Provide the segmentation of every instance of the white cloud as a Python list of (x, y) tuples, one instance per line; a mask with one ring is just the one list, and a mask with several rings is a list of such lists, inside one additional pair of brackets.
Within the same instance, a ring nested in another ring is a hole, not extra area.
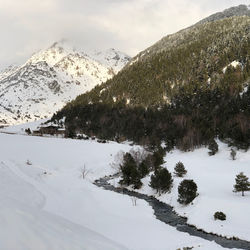
[(35, 51), (48, 46), (55, 41), (64, 38), (71, 40), (73, 43), (85, 49), (93, 48), (102, 49), (112, 47), (122, 50), (133, 55), (151, 45), (162, 37), (186, 27), (215, 12), (234, 5), (238, 5), (242, 3), (250, 4), (250, 1), (224, 0), (218, 1), (214, 0), (104, 0), (7, 0), (0, 0), (0, 28), (1, 32), (0, 47), (0, 67), (13, 62), (21, 63)]
[(141, 50), (155, 42), (163, 36), (188, 26), (197, 21), (204, 16), (204, 12), (196, 5), (183, 0), (170, 1), (154, 0), (137, 0), (135, 1), (126, 1), (122, 4), (114, 3), (113, 4), (104, 15), (96, 15), (92, 16), (92, 22), (96, 23), (96, 26), (103, 27), (107, 30), (112, 31), (114, 35), (124, 42), (122, 45), (126, 50), (126, 44), (131, 44), (127, 51), (133, 54)]

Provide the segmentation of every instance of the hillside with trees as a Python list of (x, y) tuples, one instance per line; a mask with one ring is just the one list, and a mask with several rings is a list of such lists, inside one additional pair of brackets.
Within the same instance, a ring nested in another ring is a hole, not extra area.
[(250, 16), (239, 16), (196, 25), (164, 38), (148, 49), (137, 56), (119, 73), (115, 77), (85, 94), (81, 95), (64, 107), (61, 111), (54, 115), (52, 121), (58, 122), (62, 117), (66, 117), (65, 124), (68, 131), (80, 132), (104, 138), (121, 141), (127, 139), (142, 144), (158, 145), (164, 140), (169, 148), (176, 146), (183, 150), (189, 150), (202, 145), (208, 145), (213, 138), (218, 137), (222, 140), (237, 147), (247, 149), (250, 144), (250, 113), (249, 99), (250, 91), (248, 87), (250, 80)]

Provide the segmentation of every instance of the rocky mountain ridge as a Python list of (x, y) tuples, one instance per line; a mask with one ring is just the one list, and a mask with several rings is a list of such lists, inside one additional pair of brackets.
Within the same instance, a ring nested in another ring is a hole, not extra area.
[(110, 49), (106, 51), (90, 53), (90, 55), (74, 49), (63, 43), (54, 43), (51, 47), (34, 54), (27, 62), (20, 66), (9, 67), (4, 71), (0, 73), (0, 124), (4, 125), (21, 123), (49, 117), (54, 113), (61, 108), (68, 102), (80, 94), (90, 90), (97, 85), (113, 77), (130, 59), (127, 55), (114, 49)]

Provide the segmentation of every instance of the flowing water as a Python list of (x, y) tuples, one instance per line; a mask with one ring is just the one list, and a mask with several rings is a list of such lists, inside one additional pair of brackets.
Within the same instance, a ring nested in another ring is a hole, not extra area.
[(149, 205), (153, 208), (156, 218), (161, 221), (171, 226), (175, 227), (178, 231), (185, 232), (193, 236), (196, 236), (210, 241), (214, 241), (223, 247), (230, 248), (246, 249), (250, 250), (250, 241), (241, 240), (236, 238), (231, 238), (229, 239), (225, 237), (210, 233), (208, 233), (202, 230), (198, 229), (194, 226), (187, 224), (187, 218), (180, 216), (176, 214), (171, 206), (162, 202), (158, 200), (152, 196), (150, 196), (133, 191), (128, 190), (125, 188), (116, 187), (110, 184), (109, 181), (118, 176), (114, 175), (112, 176), (106, 176), (95, 181), (94, 184), (99, 187), (122, 194), (126, 195), (147, 201)]

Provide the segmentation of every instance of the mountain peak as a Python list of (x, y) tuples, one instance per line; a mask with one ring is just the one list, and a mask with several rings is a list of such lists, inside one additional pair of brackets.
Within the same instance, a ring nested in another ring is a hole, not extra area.
[(48, 48), (46, 49), (49, 50), (57, 50), (61, 51), (74, 52), (76, 51), (76, 49), (74, 45), (72, 43), (65, 39), (61, 39), (61, 40), (55, 42)]
[(74, 49), (68, 41), (63, 40), (54, 43), (49, 47), (36, 53), (25, 63), (21, 66), (17, 67), (11, 67), (0, 73), (0, 93), (1, 97), (0, 106), (0, 123), (4, 124), (16, 124), (21, 122), (32, 121), (50, 116), (78, 95), (90, 90), (97, 85), (109, 79), (123, 67), (127, 63), (130, 58), (126, 55), (113, 49), (96, 53), (90, 54)]
[(72, 55), (84, 57), (88, 57), (90, 60), (94, 60), (108, 67), (113, 69), (116, 74), (130, 59), (128, 55), (113, 48), (111, 48), (104, 50), (93, 50), (87, 53), (86, 52), (76, 48), (66, 40), (61, 40), (54, 43), (46, 49), (38, 52), (31, 57), (26, 63), (36, 63), (42, 61), (46, 61), (49, 66), (54, 66), (64, 59), (69, 56), (72, 58)]

